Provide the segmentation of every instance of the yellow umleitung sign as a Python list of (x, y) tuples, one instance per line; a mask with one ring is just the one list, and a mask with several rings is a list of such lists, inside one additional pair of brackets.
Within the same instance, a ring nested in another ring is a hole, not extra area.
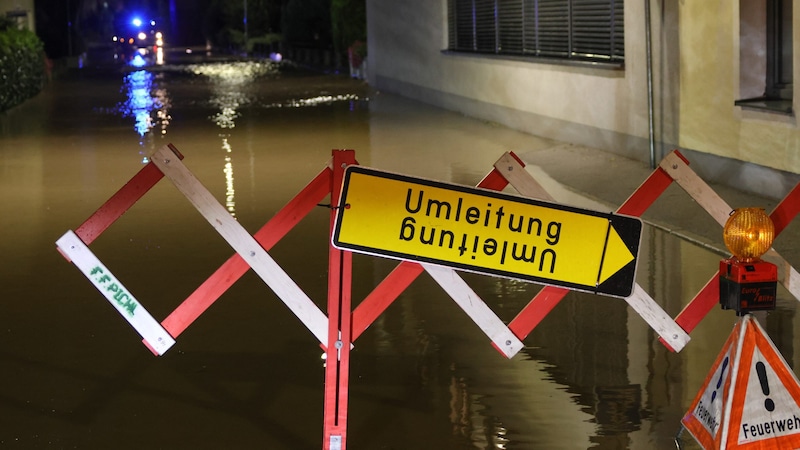
[(607, 295), (625, 297), (632, 292), (642, 222), (638, 218), (595, 212), (513, 196), (498, 192), (419, 179), (352, 165), (346, 171), (333, 239), (334, 245), (339, 248), (400, 259), (428, 262), (478, 272), (558, 285)]

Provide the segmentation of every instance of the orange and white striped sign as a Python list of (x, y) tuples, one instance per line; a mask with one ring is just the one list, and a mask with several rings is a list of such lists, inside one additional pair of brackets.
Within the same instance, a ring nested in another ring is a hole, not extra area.
[(765, 331), (751, 315), (746, 315), (738, 322), (712, 367), (700, 391), (682, 421), (683, 425), (705, 449), (727, 449), (756, 450), (800, 448), (800, 383)]

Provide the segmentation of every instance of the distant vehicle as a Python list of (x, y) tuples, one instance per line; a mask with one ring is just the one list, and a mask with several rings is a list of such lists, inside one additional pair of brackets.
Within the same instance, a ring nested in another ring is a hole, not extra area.
[(137, 54), (140, 57), (154, 57), (157, 63), (163, 62), (163, 55), (164, 37), (162, 32), (158, 29), (156, 20), (152, 19), (148, 22), (142, 20), (140, 16), (134, 16), (120, 26), (117, 34), (112, 37), (112, 41), (115, 45), (116, 49), (117, 57), (130, 62)]

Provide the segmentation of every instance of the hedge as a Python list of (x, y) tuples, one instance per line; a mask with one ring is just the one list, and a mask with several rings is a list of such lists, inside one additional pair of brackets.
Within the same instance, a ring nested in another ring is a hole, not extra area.
[(45, 67), (43, 45), (37, 36), (29, 30), (19, 30), (13, 27), (4, 27), (0, 22), (0, 112), (19, 104), (40, 92), (43, 85)]

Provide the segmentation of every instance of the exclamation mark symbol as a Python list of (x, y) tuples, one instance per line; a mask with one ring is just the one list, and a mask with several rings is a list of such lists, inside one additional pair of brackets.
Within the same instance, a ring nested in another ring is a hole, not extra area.
[[(764, 395), (769, 395), (770, 391), (766, 374), (766, 368), (764, 362), (757, 362), (755, 367), (760, 383), (762, 391)], [(774, 401), (768, 398), (764, 401), (764, 405), (767, 411), (772, 412), (775, 408)]]
[(721, 369), (719, 378), (717, 382), (715, 390), (712, 394), (711, 400), (712, 404), (717, 394), (717, 391), (720, 387), (722, 383), (724, 376), (725, 371), (727, 366), (729, 362), (729, 358), (730, 357), (726, 356), (722, 364), (722, 369)]

